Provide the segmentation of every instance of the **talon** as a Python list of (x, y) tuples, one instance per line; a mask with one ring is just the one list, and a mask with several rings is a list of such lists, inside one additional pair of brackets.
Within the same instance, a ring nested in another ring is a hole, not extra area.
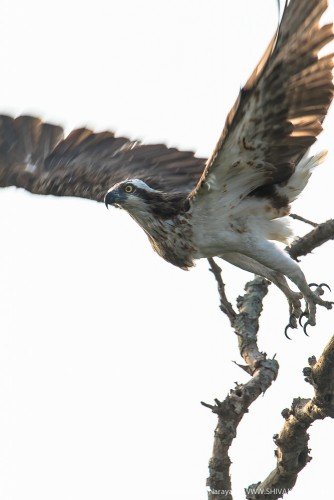
[(311, 283), (307, 286), (309, 286), (309, 288), (314, 287), (312, 286), (318, 287), (319, 285), (315, 283)]
[(320, 287), (318, 288), (326, 287), (331, 293), (331, 289), (329, 285), (325, 283), (322, 283), (318, 285)]
[(285, 328), (284, 333), (285, 337), (290, 340), (292, 340), (288, 335), (287, 333), (289, 328), (292, 328), (290, 324), (290, 322)]
[(289, 324), (291, 328), (296, 329), (297, 327), (297, 319), (295, 315), (293, 314), (291, 314), (290, 317)]
[(304, 317), (308, 317), (308, 313), (306, 312), (304, 312), (300, 315), (299, 320), (299, 324), (302, 328), (303, 327), (302, 320)]
[(304, 334), (307, 336), (309, 336), (307, 332), (307, 326), (311, 324), (312, 323), (308, 320), (304, 325), (303, 328)]
[(285, 335), (287, 339), (292, 340), (288, 335), (287, 333), (289, 328), (294, 329), (298, 328), (297, 327), (297, 319), (295, 315), (291, 313), (288, 325), (285, 327), (284, 334)]

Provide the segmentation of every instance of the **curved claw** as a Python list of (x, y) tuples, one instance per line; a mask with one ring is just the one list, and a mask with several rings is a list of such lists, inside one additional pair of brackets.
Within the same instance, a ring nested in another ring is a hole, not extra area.
[(285, 335), (287, 339), (291, 340), (287, 333), (289, 328), (293, 329), (297, 328), (297, 319), (295, 315), (291, 314), (290, 317), (288, 325), (285, 327), (284, 334)]
[(309, 315), (305, 312), (303, 312), (300, 316), (298, 322), (299, 320), (299, 324), (302, 328), (303, 327), (302, 320), (303, 318), (308, 316)]
[(326, 287), (331, 293), (331, 289), (329, 285), (325, 283), (322, 283), (318, 285), (320, 289), (321, 288)]
[(303, 328), (304, 334), (307, 336), (309, 336), (306, 329), (307, 329), (307, 326), (310, 325), (310, 321), (309, 320), (304, 324)]
[(292, 340), (288, 335), (287, 333), (289, 328), (293, 328), (292, 327), (290, 324), (290, 322), (285, 328), (284, 333), (285, 337), (289, 340)]
[(322, 283), (318, 284), (314, 283), (310, 283), (308, 286), (311, 288), (312, 287), (321, 288), (326, 287), (331, 293), (331, 289), (330, 286), (326, 283)]

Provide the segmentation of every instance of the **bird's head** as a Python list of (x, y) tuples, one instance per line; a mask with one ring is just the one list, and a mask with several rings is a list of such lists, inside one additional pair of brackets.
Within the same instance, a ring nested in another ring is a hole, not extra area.
[(138, 179), (130, 179), (114, 185), (107, 193), (104, 200), (106, 206), (112, 205), (118, 208), (122, 208), (128, 211), (135, 218), (140, 215), (143, 216), (150, 214), (161, 219), (167, 219), (173, 217), (183, 211), (186, 211), (189, 207), (185, 193), (165, 193), (159, 190), (151, 188), (146, 182)]
[(154, 199), (157, 201), (161, 196), (161, 192), (153, 189), (143, 181), (138, 179), (130, 179), (116, 184), (108, 191), (104, 199), (106, 207), (112, 205), (118, 208), (122, 208), (130, 212), (145, 211), (149, 210), (150, 201)]

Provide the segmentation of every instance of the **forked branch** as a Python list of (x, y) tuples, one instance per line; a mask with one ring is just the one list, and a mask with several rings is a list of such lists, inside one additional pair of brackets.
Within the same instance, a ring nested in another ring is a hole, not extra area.
[[(221, 269), (213, 259), (209, 259), (210, 270), (214, 275), (217, 283), (220, 300), (220, 308), (227, 316), (237, 336), (240, 353), (246, 364), (238, 365), (252, 377), (246, 384), (237, 384), (222, 402), (217, 399), (213, 405), (201, 403), (218, 415), (218, 423), (215, 431), (213, 451), (209, 464), (209, 475), (207, 482), (209, 500), (232, 500), (229, 449), (236, 434), (238, 425), (252, 403), (268, 389), (277, 376), (279, 365), (275, 359), (267, 359), (266, 354), (259, 351), (257, 337), (263, 299), (267, 293), (269, 282), (259, 277), (246, 284), (244, 296), (237, 298), (238, 313), (235, 312), (225, 293), (225, 285), (222, 278)], [(313, 421), (334, 415), (334, 336), (317, 363), (310, 358), (310, 367), (304, 370), (305, 377), (315, 388), (315, 396), (311, 400), (295, 399), (290, 410), (282, 411), (286, 421), (280, 434), (275, 435), (277, 466), (264, 481), (251, 486), (246, 491), (246, 498), (253, 500), (273, 500), (279, 498), (295, 484), (299, 472), (310, 459), (307, 445), (309, 437), (307, 430)], [(306, 235), (296, 241), (286, 250), (296, 261), (300, 255), (307, 255), (315, 248), (334, 238), (334, 219), (318, 225)], [(271, 497), (269, 491), (274, 492)]]
[(309, 367), (304, 368), (305, 380), (313, 385), (316, 395), (311, 399), (304, 399), (298, 398), (294, 399), (290, 409), (286, 409), (282, 412), (285, 422), (279, 434), (274, 435), (274, 441), (277, 446), (275, 453), (277, 460), (277, 465), (264, 481), (251, 485), (246, 491), (246, 498), (250, 500), (276, 500), (292, 489), (296, 482), (298, 474), (311, 459), (308, 446), (309, 436), (307, 431), (313, 422), (329, 417), (334, 417), (334, 335), (328, 343), (318, 361), (313, 357), (309, 359)]
[[(218, 414), (218, 423), (215, 430), (213, 450), (209, 465), (209, 475), (207, 482), (209, 500), (216, 500), (224, 498), (228, 500), (232, 499), (231, 489), (230, 466), (231, 462), (228, 453), (232, 442), (236, 435), (238, 425), (252, 403), (258, 396), (266, 391), (278, 374), (278, 362), (274, 359), (267, 359), (266, 354), (259, 351), (257, 344), (257, 334), (259, 326), (259, 319), (262, 309), (262, 302), (268, 290), (268, 282), (262, 278), (258, 277), (245, 285), (245, 296), (238, 298), (237, 304), (239, 312), (234, 318), (233, 323), (238, 340), (240, 353), (246, 363), (242, 368), (251, 375), (251, 379), (245, 384), (236, 384), (222, 403), (216, 399), (214, 405), (202, 404), (211, 409), (213, 413)], [(221, 274), (219, 275), (218, 287), (220, 287)]]

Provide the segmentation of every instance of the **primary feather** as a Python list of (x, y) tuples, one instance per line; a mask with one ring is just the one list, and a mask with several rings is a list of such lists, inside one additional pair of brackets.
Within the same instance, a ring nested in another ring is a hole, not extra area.
[(205, 159), (195, 157), (193, 152), (183, 151), (160, 144), (145, 145), (124, 137), (116, 137), (113, 132), (106, 131), (97, 133), (85, 128), (75, 129), (65, 138), (62, 127), (44, 122), (38, 118), (30, 116), (21, 116), (14, 118), (0, 114), (0, 186), (4, 187), (12, 185), (23, 188), (37, 194), (64, 196), (73, 196), (91, 199), (101, 202), (110, 186), (131, 177), (139, 178), (153, 186), (168, 192), (182, 192), (186, 195), (193, 188), (203, 169)]

